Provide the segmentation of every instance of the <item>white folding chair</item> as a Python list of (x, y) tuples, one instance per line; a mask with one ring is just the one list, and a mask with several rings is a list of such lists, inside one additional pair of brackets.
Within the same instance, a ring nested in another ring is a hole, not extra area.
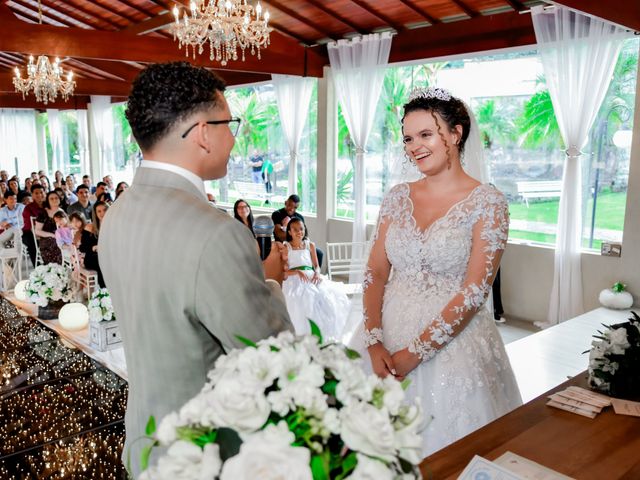
[(36, 217), (30, 217), (31, 229), (31, 231), (33, 235), (36, 252), (36, 259), (35, 266), (44, 265), (44, 262), (40, 251), (38, 238), (35, 231), (35, 221)]
[(27, 245), (21, 243), (22, 263), (24, 267), (26, 272), (26, 276), (28, 277), (30, 272), (30, 267), (31, 263)]
[(0, 290), (7, 290), (14, 287), (16, 283), (22, 279), (22, 243), (20, 233), (15, 233), (13, 240), (13, 247), (9, 248), (0, 248), (0, 267), (1, 271), (0, 280), (1, 281)]
[(353, 295), (362, 292), (362, 286), (358, 283), (348, 283), (351, 274), (363, 274), (366, 261), (365, 255), (367, 244), (363, 242), (340, 242), (336, 243), (327, 243), (327, 254), (328, 276), (330, 280), (336, 281), (335, 276), (346, 278), (346, 283), (344, 283), (344, 290), (347, 295)]
[(78, 287), (84, 290), (87, 300), (91, 298), (91, 294), (98, 288), (98, 280), (97, 271), (89, 270), (81, 266), (80, 261), (80, 256), (75, 245), (70, 249), (62, 249), (63, 255), (63, 263), (65, 266), (73, 271), (73, 279), (78, 283)]

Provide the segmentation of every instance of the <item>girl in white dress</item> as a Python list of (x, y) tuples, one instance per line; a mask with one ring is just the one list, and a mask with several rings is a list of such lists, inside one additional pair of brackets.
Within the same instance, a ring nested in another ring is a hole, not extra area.
[(410, 379), (409, 395), (420, 399), (426, 417), (433, 417), (423, 432), (423, 455), (429, 455), (495, 419), (521, 404), (521, 397), (502, 341), (490, 312), (485, 304), (508, 237), (508, 206), (504, 195), (490, 185), (482, 184), (465, 173), (460, 162), (471, 124), (470, 117), (463, 102), (438, 87), (415, 91), (404, 108), (403, 131), (406, 156), (424, 176), (419, 181), (394, 186), (383, 201), (365, 273), (363, 303), (364, 325), (357, 330), (352, 344), (354, 348), (368, 353), (373, 371), (380, 376), (392, 375)]
[(349, 311), (350, 303), (347, 297), (335, 283), (321, 277), (315, 246), (307, 237), (304, 222), (298, 218), (293, 217), (287, 225), (287, 240), (285, 244), (288, 250), (288, 269), (285, 274), (285, 280), (283, 284), (283, 290), (289, 314), (297, 334), (301, 335), (310, 333), (309, 319), (313, 320), (319, 327), (324, 337), (328, 339), (338, 339), (342, 333)]

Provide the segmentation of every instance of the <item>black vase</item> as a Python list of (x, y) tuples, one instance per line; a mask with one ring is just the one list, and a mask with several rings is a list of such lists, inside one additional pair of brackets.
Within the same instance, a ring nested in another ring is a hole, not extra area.
[(53, 320), (58, 318), (61, 309), (67, 302), (60, 300), (55, 301), (50, 301), (46, 307), (38, 307), (38, 318), (45, 320)]

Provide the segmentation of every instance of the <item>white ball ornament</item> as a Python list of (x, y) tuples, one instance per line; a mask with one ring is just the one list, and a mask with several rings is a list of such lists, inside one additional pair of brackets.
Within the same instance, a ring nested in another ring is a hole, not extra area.
[(74, 331), (81, 330), (88, 325), (88, 316), (89, 318), (87, 307), (81, 303), (69, 303), (61, 308), (58, 319), (62, 328), (69, 331)]
[(29, 280), (22, 280), (15, 285), (14, 290), (14, 294), (17, 299), (21, 301), (28, 301), (27, 294), (27, 290), (26, 292), (29, 282)]

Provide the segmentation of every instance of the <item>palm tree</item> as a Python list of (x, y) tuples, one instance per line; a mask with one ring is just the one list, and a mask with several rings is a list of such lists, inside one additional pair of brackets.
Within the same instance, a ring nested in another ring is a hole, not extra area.
[(477, 106), (475, 113), (484, 147), (490, 149), (495, 141), (507, 145), (511, 143), (515, 136), (515, 127), (506, 108), (504, 106), (497, 104), (495, 99), (488, 99)]
[[(519, 134), (519, 145), (525, 148), (534, 149), (540, 148), (551, 149), (557, 148), (562, 142), (559, 128), (548, 89), (544, 88), (535, 93), (525, 104), (521, 115), (517, 118), (515, 123)], [(547, 86), (544, 77), (540, 76), (536, 82), (537, 86)]]

